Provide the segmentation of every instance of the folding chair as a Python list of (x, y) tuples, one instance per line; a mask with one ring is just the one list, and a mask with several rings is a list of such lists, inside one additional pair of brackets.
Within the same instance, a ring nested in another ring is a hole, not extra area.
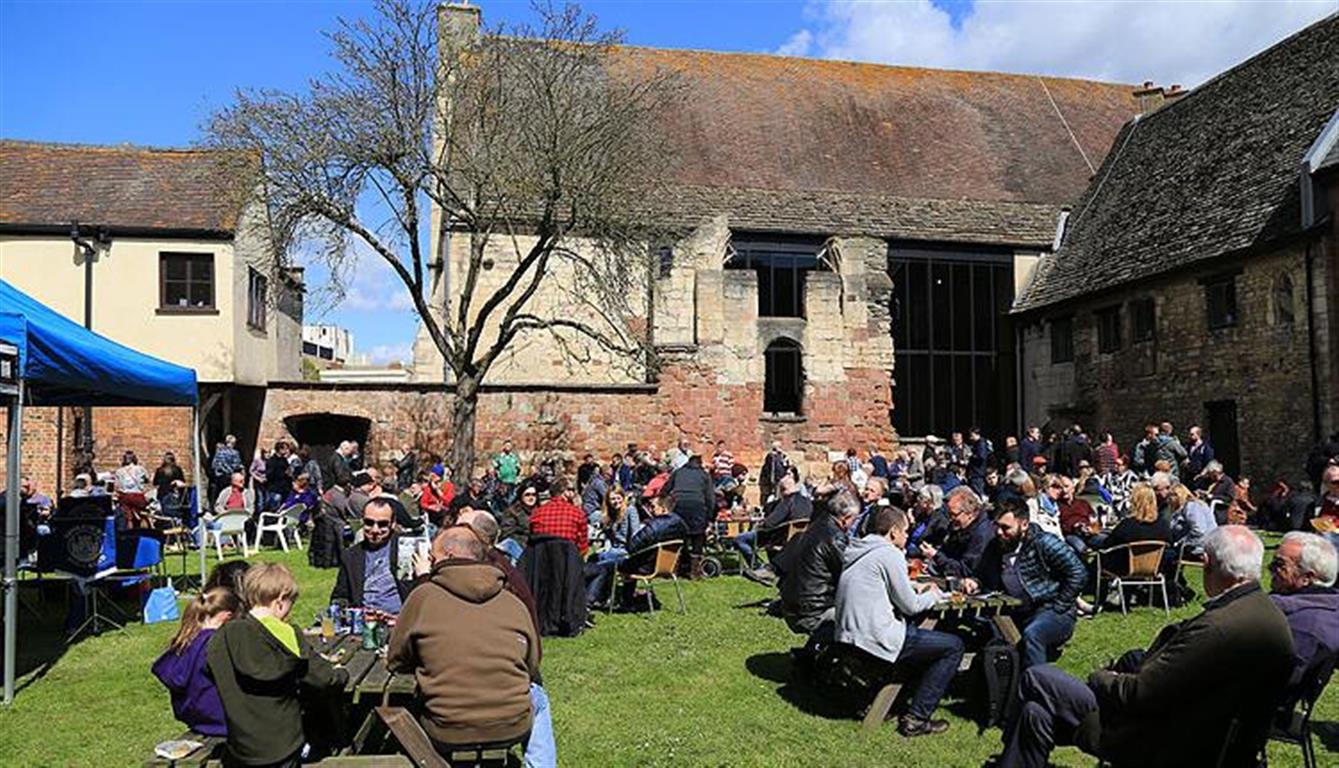
[(1206, 565), (1203, 560), (1192, 557), (1187, 558), (1186, 549), (1186, 542), (1183, 540), (1178, 546), (1178, 552), (1176, 566), (1173, 581), (1179, 585), (1183, 568), (1202, 568)]
[[(1165, 613), (1170, 617), (1170, 609), (1167, 595), (1165, 575), (1161, 571), (1162, 560), (1167, 544), (1161, 541), (1139, 541), (1097, 551), (1098, 587), (1099, 592), (1103, 580), (1110, 579), (1111, 586), (1117, 590), (1123, 615), (1128, 614), (1124, 586), (1138, 586), (1161, 587)], [(1127, 566), (1123, 574), (1104, 567), (1104, 557), (1108, 565), (1123, 561)], [(1103, 602), (1100, 593), (1097, 597), (1097, 611), (1101, 609)], [(1150, 593), (1150, 606), (1153, 597)]]
[(274, 512), (259, 512), (255, 533), (254, 549), (259, 551), (261, 547), (262, 536), (266, 533), (274, 533), (283, 551), (289, 552), (287, 537), (288, 532), (292, 534), (297, 549), (302, 550), (302, 544), (299, 532), (300, 521), (302, 514), (306, 512), (306, 504), (298, 503)]
[[(673, 582), (680, 607), (680, 612), (686, 614), (686, 608), (676, 573), (684, 540), (671, 540), (645, 548), (629, 555), (628, 561), (655, 551), (654, 570), (648, 574), (621, 573), (619, 579), (612, 579), (616, 583), (628, 583), (645, 585), (649, 609), (654, 614), (656, 600), (654, 588), (654, 580), (668, 578)], [(610, 606), (614, 602), (611, 595)]]
[(1331, 678), (1339, 656), (1333, 655), (1313, 666), (1306, 678), (1302, 697), (1291, 707), (1280, 712), (1280, 716), (1287, 719), (1281, 722), (1276, 719), (1268, 739), (1302, 747), (1304, 768), (1316, 768), (1317, 764), (1312, 738), (1311, 720), (1315, 705)]

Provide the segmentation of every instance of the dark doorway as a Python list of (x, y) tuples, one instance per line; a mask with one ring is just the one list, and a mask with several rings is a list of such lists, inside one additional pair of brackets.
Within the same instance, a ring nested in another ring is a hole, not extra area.
[(346, 440), (354, 440), (360, 444), (364, 458), (368, 456), (367, 441), (370, 430), (370, 422), (367, 418), (328, 413), (315, 413), (286, 417), (284, 421), (285, 426), (299, 445), (305, 444), (310, 447), (311, 455), (324, 467), (337, 445)]
[(978, 426), (999, 445), (1003, 435), (1016, 433), (1016, 373), (1014, 329), (1007, 316), (1014, 298), (1013, 255), (1005, 251), (969, 251), (893, 245), (889, 248), (889, 270), (893, 283), (891, 314), (895, 356), (893, 425), (903, 437), (940, 436)]
[(765, 351), (764, 411), (773, 414), (798, 415), (802, 413), (802, 404), (804, 384), (802, 357), (802, 350), (799, 344), (789, 339), (782, 338), (772, 342)]
[(1240, 470), (1240, 453), (1237, 406), (1234, 400), (1207, 401), (1204, 405), (1209, 443), (1213, 446), (1216, 459), (1222, 464), (1227, 474), (1238, 479)]

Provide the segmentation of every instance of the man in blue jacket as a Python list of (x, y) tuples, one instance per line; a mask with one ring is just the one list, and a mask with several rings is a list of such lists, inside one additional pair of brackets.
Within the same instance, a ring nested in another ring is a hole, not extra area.
[(1029, 507), (1024, 502), (1010, 499), (999, 502), (995, 520), (996, 537), (983, 555), (978, 566), (978, 580), (968, 580), (966, 588), (980, 587), (990, 591), (1001, 591), (1022, 601), (1022, 605), (1012, 618), (1022, 629), (1020, 660), (1023, 669), (1045, 663), (1049, 652), (1061, 646), (1072, 636), (1077, 618), (1077, 599), (1087, 579), (1085, 565), (1073, 548), (1057, 536), (1030, 525)]

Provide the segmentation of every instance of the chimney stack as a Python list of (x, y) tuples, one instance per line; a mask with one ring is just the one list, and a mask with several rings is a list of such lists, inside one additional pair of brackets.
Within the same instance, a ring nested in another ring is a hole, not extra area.
[(1174, 84), (1168, 88), (1153, 85), (1153, 81), (1144, 81), (1141, 87), (1134, 90), (1132, 95), (1136, 98), (1140, 114), (1147, 114), (1155, 111), (1165, 105), (1185, 95), (1187, 91), (1182, 89), (1179, 84)]
[(440, 40), (443, 45), (450, 48), (458, 48), (471, 45), (476, 41), (481, 23), (481, 9), (477, 6), (463, 3), (447, 3), (440, 5), (438, 14)]

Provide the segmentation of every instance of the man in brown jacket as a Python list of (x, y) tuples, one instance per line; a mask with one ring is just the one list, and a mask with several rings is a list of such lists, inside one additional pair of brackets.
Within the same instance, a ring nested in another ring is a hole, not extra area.
[(415, 674), (423, 706), (422, 725), (439, 750), (445, 752), (453, 745), (480, 744), (523, 740), (532, 728), (530, 683), (539, 674), (539, 638), (526, 606), (504, 587), (504, 573), (486, 561), (484, 546), (471, 530), (463, 526), (448, 528), (434, 541), (434, 562), (428, 582), (415, 588), (406, 600), (389, 644), (387, 663), (392, 671)]
[[(1049, 665), (1034, 666), (1023, 675), (1019, 689), (1024, 704), (1005, 731), (1005, 750), (998, 763), (999, 768), (1022, 766), (1044, 768), (1054, 745), (1071, 743), (1118, 766), (1137, 765), (1143, 768), (1221, 764), (1231, 766), (1256, 765), (1253, 752), (1263, 743), (1275, 704), (1288, 680), (1293, 652), (1291, 633), (1284, 617), (1259, 586), (1264, 546), (1245, 526), (1222, 526), (1205, 538), (1205, 591), (1209, 599), (1200, 615), (1164, 629), (1147, 652), (1131, 651), (1111, 668), (1092, 672), (1086, 684)], [(1228, 739), (1235, 722), (1235, 738)]]

